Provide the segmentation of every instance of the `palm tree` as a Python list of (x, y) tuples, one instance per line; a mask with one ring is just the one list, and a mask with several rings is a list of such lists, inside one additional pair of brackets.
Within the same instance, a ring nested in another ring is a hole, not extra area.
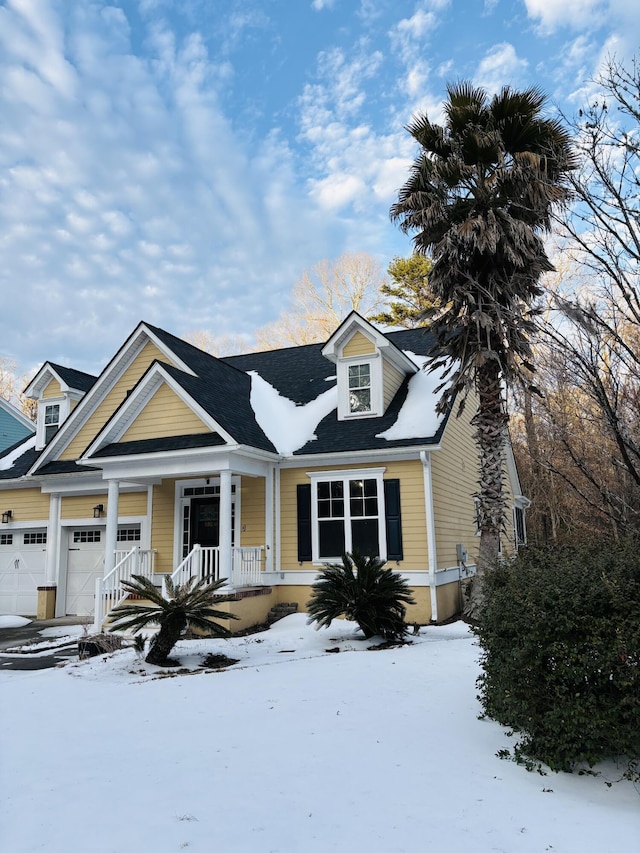
[(436, 307), (427, 314), (437, 334), (429, 369), (445, 368), (440, 410), (446, 410), (458, 395), (460, 415), (469, 391), (476, 391), (479, 405), (472, 421), (479, 455), (478, 521), (481, 533), (478, 573), (466, 614), (476, 619), (482, 608), (482, 571), (497, 558), (505, 514), (503, 477), (508, 418), (504, 397), (505, 385), (525, 379), (532, 368), (531, 338), (536, 328), (536, 300), (541, 294), (540, 275), (553, 269), (543, 242), (543, 235), (550, 230), (551, 210), (569, 199), (568, 176), (576, 164), (569, 135), (559, 121), (541, 115), (546, 98), (536, 87), (519, 92), (506, 87), (490, 99), (484, 89), (465, 82), (448, 85), (444, 126), (432, 124), (425, 114), (416, 116), (407, 129), (421, 148), (390, 215), (405, 233), (412, 233), (415, 251), (430, 255), (433, 265), (428, 281)]
[(219, 589), (226, 584), (226, 578), (211, 582), (206, 578), (196, 582), (196, 578), (192, 577), (182, 585), (175, 585), (169, 576), (164, 579), (165, 594), (146, 577), (134, 574), (131, 581), (121, 581), (126, 592), (144, 598), (150, 603), (124, 603), (114, 608), (110, 615), (113, 621), (109, 627), (110, 631), (133, 629), (134, 633), (149, 625), (159, 624), (160, 629), (151, 642), (146, 662), (158, 665), (166, 665), (171, 651), (176, 643), (189, 627), (198, 628), (216, 637), (230, 637), (230, 631), (214, 620), (240, 618), (234, 614), (216, 609), (212, 606), (234, 600), (234, 595), (219, 594)]
[(399, 640), (407, 630), (405, 620), (406, 604), (415, 604), (407, 583), (399, 574), (384, 568), (384, 560), (356, 553), (343, 555), (342, 564), (329, 564), (322, 569), (318, 581), (312, 585), (312, 596), (307, 605), (310, 623), (316, 622), (320, 627), (329, 627), (332, 620), (343, 616), (356, 622), (367, 639), (378, 635), (389, 641)]

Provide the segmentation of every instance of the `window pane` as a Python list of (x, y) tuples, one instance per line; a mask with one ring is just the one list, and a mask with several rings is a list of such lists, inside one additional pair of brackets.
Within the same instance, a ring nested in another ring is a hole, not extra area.
[(371, 397), (369, 389), (363, 389), (361, 390), (351, 390), (349, 396), (349, 404), (351, 412), (367, 412), (371, 410)]
[(55, 425), (45, 427), (45, 443), (47, 443), (51, 440), (58, 430), (57, 424)]
[(352, 517), (359, 517), (364, 515), (364, 500), (359, 498), (352, 498), (350, 502), (350, 513)]
[(364, 490), (364, 494), (366, 497), (377, 496), (377, 481), (374, 479), (368, 479), (363, 481)]
[(373, 497), (371, 498), (366, 498), (364, 502), (364, 514), (367, 516), (378, 516), (378, 505), (377, 498)]
[(366, 556), (379, 556), (378, 519), (358, 519), (352, 521), (352, 550), (360, 553)]
[(362, 480), (350, 480), (349, 483), (349, 491), (351, 497), (361, 497), (364, 492), (364, 486)]
[(59, 420), (59, 410), (60, 408), (58, 404), (53, 404), (51, 405), (47, 405), (45, 409), (45, 424), (58, 424)]
[(339, 558), (345, 553), (344, 521), (340, 520), (333, 520), (331, 521), (324, 521), (319, 523), (319, 554), (320, 558)]
[(344, 493), (343, 486), (343, 480), (337, 481), (331, 481), (330, 485), (331, 489), (331, 498), (342, 498)]
[(330, 494), (330, 482), (318, 482), (317, 487), (317, 492), (318, 498), (323, 499), (329, 498)]

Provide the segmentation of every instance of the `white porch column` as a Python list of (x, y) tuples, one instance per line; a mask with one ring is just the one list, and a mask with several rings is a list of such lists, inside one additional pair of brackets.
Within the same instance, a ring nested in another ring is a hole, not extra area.
[(119, 480), (108, 480), (108, 496), (105, 541), (105, 552), (104, 577), (115, 567), (115, 552), (117, 545), (118, 511), (119, 493)]
[(266, 549), (265, 558), (265, 570), (269, 572), (273, 571), (274, 559), (273, 539), (274, 519), (274, 473), (273, 466), (270, 465), (265, 478), (265, 545)]
[(225, 470), (220, 472), (219, 542), (219, 577), (228, 579), (228, 584), (232, 586), (232, 499), (231, 484), (232, 476), (230, 470)]
[(60, 511), (61, 499), (59, 494), (52, 493), (50, 496), (49, 520), (47, 532), (47, 545), (44, 583), (48, 586), (56, 585), (58, 578), (58, 561), (60, 534)]

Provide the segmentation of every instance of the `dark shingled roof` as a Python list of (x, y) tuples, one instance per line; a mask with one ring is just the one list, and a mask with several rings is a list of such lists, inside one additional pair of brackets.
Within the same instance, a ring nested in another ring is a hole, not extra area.
[[(41, 452), (36, 450), (32, 447), (25, 450), (24, 453), (17, 457), (10, 468), (5, 470), (0, 470), (0, 480), (5, 480), (18, 478), (26, 474), (37, 459)], [(0, 453), (0, 461), (13, 452), (22, 445), (33, 440), (33, 435), (29, 435), (17, 442), (13, 445)]]
[(49, 361), (48, 364), (53, 368), (63, 381), (71, 388), (87, 392), (92, 388), (96, 381), (97, 377), (72, 368), (62, 366)]
[(192, 434), (159, 438), (145, 439), (111, 444), (107, 445), (94, 454), (95, 458), (109, 457), (175, 450), (226, 445), (224, 440), (218, 433), (203, 433), (201, 434)]

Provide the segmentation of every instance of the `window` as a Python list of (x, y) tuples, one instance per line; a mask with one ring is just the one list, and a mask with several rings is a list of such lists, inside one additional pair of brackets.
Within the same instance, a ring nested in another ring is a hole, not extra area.
[(371, 371), (369, 363), (361, 364), (349, 365), (348, 370), (349, 396), (349, 412), (353, 414), (366, 413), (370, 413), (372, 408), (371, 401)]
[(526, 545), (526, 532), (524, 508), (520, 506), (515, 506), (513, 511), (514, 527), (514, 539), (516, 548)]
[(139, 526), (135, 527), (118, 528), (117, 535), (117, 542), (139, 542), (141, 539), (141, 531)]
[(39, 531), (32, 533), (27, 533), (23, 534), (23, 544), (25, 545), (46, 544), (47, 540), (47, 536), (46, 531)]
[(90, 529), (88, 530), (75, 530), (73, 533), (73, 539), (74, 543), (99, 543), (101, 540), (101, 530)]
[(387, 537), (385, 521), (383, 484), (382, 475), (384, 469), (365, 469), (361, 471), (311, 473), (311, 533), (313, 561), (340, 560), (344, 553), (356, 551), (369, 556), (387, 557)]
[(13, 543), (13, 534), (0, 534), (0, 545), (12, 545)]
[(60, 404), (57, 403), (53, 404), (48, 404), (45, 406), (44, 423), (44, 437), (45, 443), (48, 443), (58, 430), (60, 425)]

